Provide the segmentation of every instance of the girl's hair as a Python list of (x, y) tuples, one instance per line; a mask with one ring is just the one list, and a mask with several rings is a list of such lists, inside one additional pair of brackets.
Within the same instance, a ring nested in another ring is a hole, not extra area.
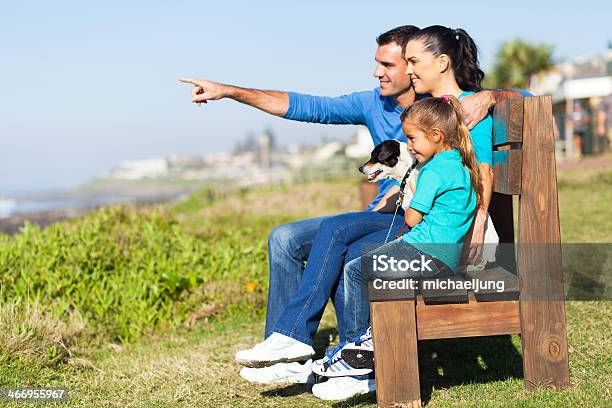
[(409, 121), (428, 135), (435, 127), (443, 133), (443, 144), (459, 151), (461, 155), (463, 164), (468, 170), (470, 174), (471, 184), (476, 194), (478, 207), (482, 202), (482, 192), (479, 168), (476, 159), (474, 149), (469, 131), (465, 124), (463, 110), (459, 101), (453, 96), (445, 96), (441, 97), (431, 97), (422, 99), (414, 103), (400, 114), (402, 122)]
[(481, 84), (484, 78), (484, 72), (480, 69), (478, 59), (478, 49), (475, 43), (468, 33), (462, 29), (453, 29), (438, 25), (434, 25), (422, 29), (411, 35), (410, 41), (417, 40), (423, 41), (425, 50), (435, 56), (443, 54), (449, 55), (457, 83), (462, 90), (476, 92), (481, 90)]

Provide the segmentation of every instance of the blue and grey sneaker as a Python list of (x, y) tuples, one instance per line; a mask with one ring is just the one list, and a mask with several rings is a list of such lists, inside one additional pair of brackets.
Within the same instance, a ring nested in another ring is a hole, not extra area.
[(342, 342), (329, 352), (328, 352), (324, 358), (314, 361), (312, 365), (312, 372), (318, 376), (331, 377), (356, 376), (369, 374), (373, 372), (373, 351), (372, 352), (372, 364), (365, 364), (361, 367), (354, 366), (345, 360), (344, 354), (346, 350), (350, 350), (349, 354), (352, 361), (360, 362), (360, 358), (356, 357), (358, 353), (354, 351), (364, 349), (366, 352), (369, 343), (370, 350), (373, 350), (373, 346), (371, 338), (371, 331), (369, 328), (367, 333), (355, 338), (350, 342)]

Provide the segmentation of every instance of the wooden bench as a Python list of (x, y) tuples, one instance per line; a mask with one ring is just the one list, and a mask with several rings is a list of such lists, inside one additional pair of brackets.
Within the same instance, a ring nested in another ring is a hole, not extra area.
[[(370, 288), (370, 303), (375, 355), (375, 368), (378, 406), (421, 406), (417, 340), (455, 338), (498, 335), (521, 334), (523, 361), (524, 384), (527, 390), (540, 386), (562, 388), (569, 386), (569, 374), (560, 243), (560, 231), (554, 147), (551, 97), (512, 98), (501, 103), (494, 109), (494, 190), (490, 212), (502, 243), (514, 243), (513, 194), (519, 197), (517, 241), (515, 259), (500, 260), (496, 269), (477, 272), (484, 276), (503, 279), (516, 289), (507, 290), (504, 297), (497, 299), (494, 293), (447, 292), (446, 297), (424, 291), (411, 295), (404, 292), (402, 296)], [(540, 243), (558, 244), (538, 249)], [(512, 272), (513, 266), (518, 272), (518, 279)]]

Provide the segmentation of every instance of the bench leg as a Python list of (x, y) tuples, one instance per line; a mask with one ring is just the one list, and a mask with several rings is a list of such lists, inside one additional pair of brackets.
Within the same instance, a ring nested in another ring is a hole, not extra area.
[(421, 407), (417, 343), (415, 300), (407, 300), (405, 301), (375, 301), (370, 303), (375, 357), (375, 371), (377, 386), (377, 403), (379, 407), (389, 407), (398, 404), (405, 407)]
[(521, 333), (525, 387), (528, 391), (537, 387), (550, 387), (560, 389), (570, 386), (569, 373), (568, 350), (565, 322), (565, 310), (563, 301), (522, 301), (520, 305), (521, 319)]

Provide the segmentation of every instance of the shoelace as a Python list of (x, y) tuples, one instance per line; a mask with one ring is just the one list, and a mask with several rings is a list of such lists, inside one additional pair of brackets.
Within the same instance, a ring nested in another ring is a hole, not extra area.
[(365, 334), (356, 336), (351, 340), (346, 340), (341, 342), (335, 347), (330, 351), (326, 353), (326, 356), (329, 361), (333, 363), (334, 361), (333, 359), (337, 352), (341, 349), (347, 344), (353, 342), (357, 343), (362, 341), (362, 338), (366, 339), (371, 336), (371, 327), (369, 327), (366, 332)]

